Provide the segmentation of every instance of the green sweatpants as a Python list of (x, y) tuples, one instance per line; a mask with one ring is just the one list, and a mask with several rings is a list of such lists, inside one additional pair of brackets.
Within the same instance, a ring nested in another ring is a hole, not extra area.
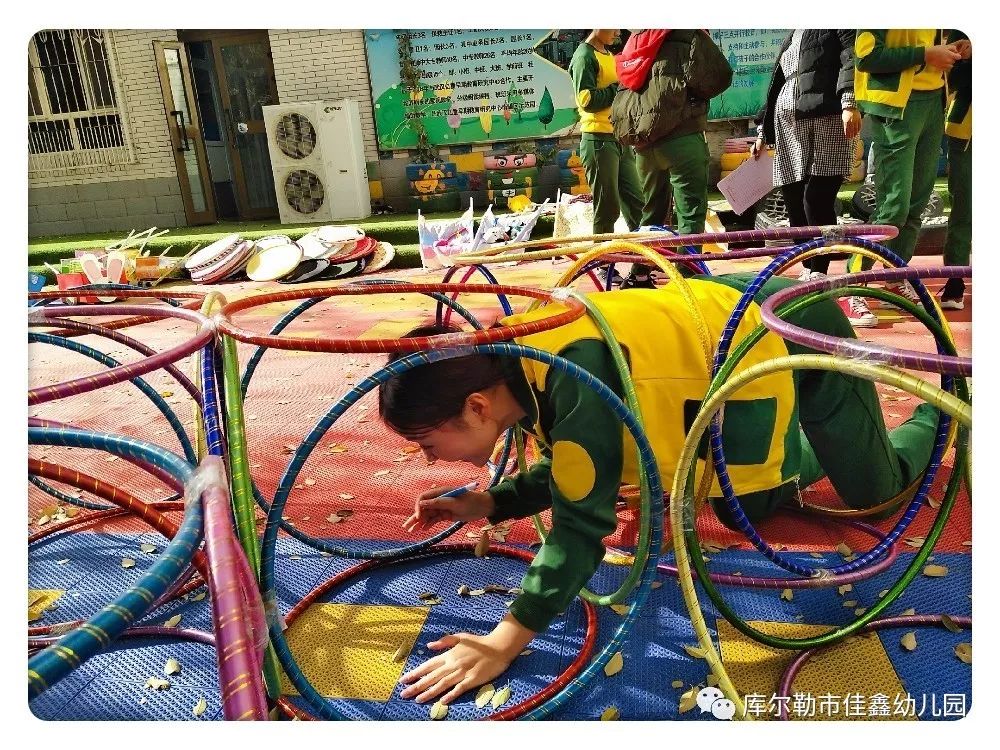
[(623, 215), (630, 231), (638, 228), (641, 216), (642, 198), (636, 169), (634, 153), (631, 147), (620, 144), (611, 134), (595, 133), (582, 133), (579, 153), (592, 191), (594, 212), (593, 229), (594, 234), (611, 233), (620, 212)]
[(944, 251), (944, 264), (949, 265), (969, 265), (971, 250), (972, 218), (972, 145), (970, 140), (960, 139), (948, 136), (948, 153), (949, 163), (948, 186), (951, 199), (951, 209)]
[(703, 131), (672, 138), (666, 138), (636, 152), (636, 165), (642, 184), (645, 200), (642, 216), (642, 225), (666, 225), (668, 198), (672, 189), (677, 219), (676, 229), (680, 234), (704, 233), (707, 204), (709, 150)]
[[(893, 225), (899, 229), (898, 237), (883, 243), (908, 263), (914, 253), (921, 225), (920, 217), (931, 195), (936, 177), (944, 125), (944, 102), (942, 89), (931, 91), (912, 91), (900, 120), (872, 115), (875, 162), (876, 209), (870, 220), (871, 224)], [(851, 258), (849, 267), (852, 271), (870, 269), (875, 261), (855, 255)]]
[[(804, 488), (827, 476), (843, 501), (851, 508), (866, 508), (885, 502), (903, 491), (926, 469), (933, 447), (938, 411), (928, 404), (920, 405), (911, 419), (889, 433), (886, 428), (876, 389), (871, 381), (828, 371), (798, 370), (796, 376), (801, 452), (799, 463), (799, 487)], [(823, 300), (793, 315), (790, 319), (801, 327), (843, 338), (856, 338), (853, 328), (834, 300)], [(756, 521), (768, 517), (782, 504), (796, 498), (795, 482), (788, 482), (780, 487), (740, 496), (741, 504), (750, 521)], [(775, 292), (797, 283), (789, 279), (771, 279), (756, 297), (758, 304)], [(712, 500), (712, 506), (724, 524), (733, 525), (724, 501)], [(789, 342), (789, 354), (816, 354), (814, 350)], [(746, 277), (743, 289), (753, 274), (731, 274), (716, 280)]]

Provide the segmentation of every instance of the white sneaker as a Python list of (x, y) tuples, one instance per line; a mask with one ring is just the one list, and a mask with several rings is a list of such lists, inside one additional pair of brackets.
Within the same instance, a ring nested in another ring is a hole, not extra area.
[(853, 296), (851, 297), (841, 297), (836, 301), (853, 327), (858, 328), (863, 328), (876, 327), (879, 322), (877, 317), (873, 314), (869, 308), (865, 298)]
[(812, 271), (805, 267), (798, 277), (798, 281), (802, 282), (806, 282), (824, 278), (826, 278), (827, 274), (819, 271)]

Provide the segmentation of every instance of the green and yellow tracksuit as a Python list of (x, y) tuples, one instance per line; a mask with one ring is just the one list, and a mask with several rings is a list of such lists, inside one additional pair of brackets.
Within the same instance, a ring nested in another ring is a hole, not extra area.
[[(941, 29), (858, 29), (855, 41), (855, 97), (860, 110), (872, 119), (875, 162), (876, 208), (870, 223), (892, 225), (899, 229), (898, 237), (883, 243), (908, 262), (913, 256), (921, 224), (920, 218), (933, 190), (944, 126), (944, 76), (942, 70), (924, 64), (925, 48), (942, 43)], [(850, 270), (868, 269), (874, 264), (870, 259), (853, 256), (849, 265)]]
[(573, 81), (581, 127), (580, 155), (593, 196), (594, 218), (593, 233), (602, 234), (612, 232), (620, 212), (631, 230), (635, 230), (640, 224), (643, 200), (635, 165), (635, 156), (632, 148), (621, 144), (615, 139), (610, 118), (611, 105), (618, 87), (614, 58), (611, 53), (598, 51), (585, 41), (576, 48), (568, 69)]
[[(925, 469), (932, 447), (937, 411), (928, 408), (888, 436), (874, 386), (870, 382), (829, 372), (782, 373), (755, 380), (725, 405), (723, 443), (733, 485), (750, 520), (759, 520), (796, 494), (796, 481), (806, 485), (828, 475), (843, 499), (853, 507), (868, 507), (894, 497)], [(605, 555), (602, 540), (617, 528), (615, 505), (621, 483), (639, 483), (635, 441), (603, 400), (589, 387), (534, 360), (509, 361), (507, 383), (528, 416), (520, 424), (542, 444), (544, 457), (529, 469), (489, 490), (497, 505), (491, 523), (552, 509), (552, 529), (522, 581), (523, 592), (509, 607), (514, 617), (530, 630), (543, 631), (589, 580)], [(669, 491), (682, 445), (710, 381), (704, 354), (677, 284), (658, 289), (594, 294), (590, 299), (605, 316), (626, 353), (647, 437), (654, 451), (664, 489)], [(557, 354), (583, 367), (621, 396), (622, 384), (601, 334), (588, 315), (566, 326), (516, 339), (519, 343)], [(688, 282), (708, 326), (713, 347), (752, 273), (693, 278)], [(826, 299), (795, 315), (797, 324), (838, 336), (853, 337), (852, 327), (834, 302)], [(739, 365), (737, 372), (761, 361), (805, 350), (768, 332)], [(760, 323), (759, 302), (793, 282), (778, 278), (766, 284), (736, 331), (734, 347)], [(506, 325), (551, 315), (555, 311), (547, 308), (505, 318)], [(725, 521), (729, 517), (719, 503), (712, 504)], [(710, 496), (722, 496), (716, 480)]]

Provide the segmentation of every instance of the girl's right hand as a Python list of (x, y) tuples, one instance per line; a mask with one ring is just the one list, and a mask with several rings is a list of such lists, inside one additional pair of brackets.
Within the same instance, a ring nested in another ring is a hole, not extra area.
[(758, 137), (755, 142), (751, 146), (750, 153), (754, 159), (759, 159), (761, 155), (764, 151), (764, 143), (762, 137)]
[(484, 491), (470, 491), (456, 497), (440, 498), (441, 493), (448, 492), (448, 488), (439, 488), (423, 493), (415, 502), (413, 514), (401, 526), (408, 532), (427, 529), (438, 523), (469, 522), (485, 518), (495, 512), (495, 505), (492, 495)]

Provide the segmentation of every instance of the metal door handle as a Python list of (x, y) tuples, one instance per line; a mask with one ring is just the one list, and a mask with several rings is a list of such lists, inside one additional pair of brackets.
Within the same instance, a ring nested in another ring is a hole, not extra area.
[(184, 125), (183, 111), (175, 110), (170, 113), (175, 117), (180, 137), (183, 141), (183, 145), (176, 148), (180, 152), (186, 152), (190, 150), (190, 143)]

